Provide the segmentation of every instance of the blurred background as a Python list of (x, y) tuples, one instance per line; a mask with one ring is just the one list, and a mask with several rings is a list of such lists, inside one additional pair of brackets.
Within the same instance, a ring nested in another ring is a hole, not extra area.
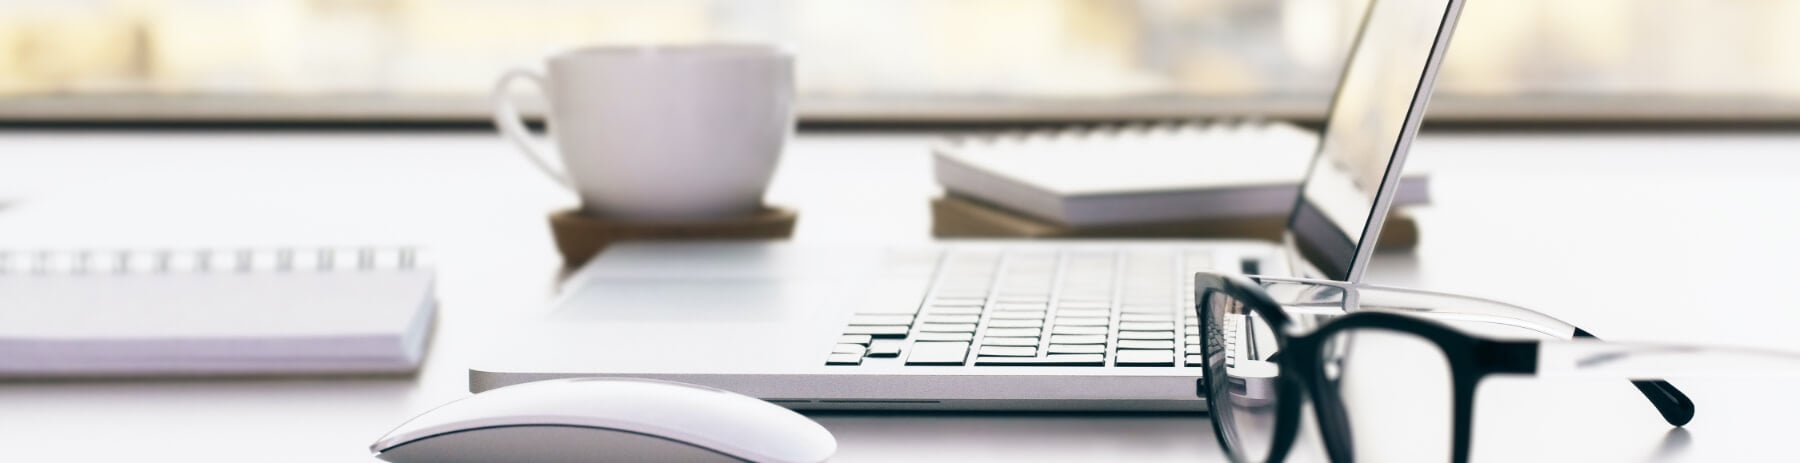
[[(499, 71), (514, 65), (538, 66), (545, 55), (583, 45), (747, 41), (779, 43), (798, 54), (801, 118), (807, 123), (982, 122), (1129, 119), (1251, 114), (1313, 122), (1321, 117), (1364, 2), (1358, 0), (28, 0), (0, 0), (0, 122), (235, 121), (378, 123), (485, 121), (487, 93)], [(1800, 123), (1800, 0), (1477, 0), (1468, 3), (1432, 109), (1432, 120), (1485, 123), (1632, 122)]]

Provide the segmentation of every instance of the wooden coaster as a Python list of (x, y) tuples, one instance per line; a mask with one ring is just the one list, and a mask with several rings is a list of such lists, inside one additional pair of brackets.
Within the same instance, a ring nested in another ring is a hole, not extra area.
[(763, 210), (752, 216), (716, 221), (674, 222), (628, 222), (584, 215), (577, 209), (559, 211), (550, 215), (549, 220), (559, 250), (567, 267), (577, 268), (612, 243), (630, 240), (709, 240), (732, 239), (774, 239), (790, 237), (798, 216), (793, 210), (766, 205)]

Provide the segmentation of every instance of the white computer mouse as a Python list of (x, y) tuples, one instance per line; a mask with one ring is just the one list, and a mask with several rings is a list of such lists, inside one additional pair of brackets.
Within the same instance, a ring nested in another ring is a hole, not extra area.
[(393, 462), (490, 462), (702, 461), (822, 462), (835, 453), (837, 445), (833, 436), (819, 424), (791, 410), (754, 398), (712, 388), (658, 380), (585, 378), (539, 381), (494, 389), (435, 408), (406, 422), (370, 446), (376, 457)]

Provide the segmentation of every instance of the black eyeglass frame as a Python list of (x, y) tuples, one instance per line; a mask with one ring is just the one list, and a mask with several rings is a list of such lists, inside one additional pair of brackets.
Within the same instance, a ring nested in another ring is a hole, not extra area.
[[(1323, 356), (1328, 342), (1336, 334), (1353, 329), (1379, 329), (1413, 335), (1435, 344), (1443, 353), (1450, 369), (1453, 387), (1453, 442), (1451, 462), (1467, 463), (1471, 442), (1474, 395), (1480, 381), (1494, 374), (1533, 374), (1538, 366), (1539, 342), (1488, 339), (1472, 336), (1433, 321), (1406, 315), (1378, 312), (1349, 312), (1304, 334), (1294, 334), (1295, 321), (1257, 282), (1243, 276), (1202, 272), (1195, 275), (1195, 313), (1201, 324), (1201, 333), (1215, 333), (1210, 312), (1214, 292), (1221, 292), (1262, 318), (1272, 332), (1279, 354), (1268, 360), (1275, 362), (1280, 373), (1275, 377), (1276, 405), (1275, 431), (1265, 462), (1281, 462), (1290, 450), (1298, 434), (1304, 398), (1311, 401), (1328, 457), (1335, 462), (1354, 462), (1353, 442), (1345, 410), (1325, 374)], [(1670, 425), (1683, 426), (1694, 416), (1694, 403), (1676, 387), (1663, 380), (1633, 380), (1633, 385), (1646, 396)], [(1216, 405), (1210, 414), (1215, 434), (1233, 460), (1243, 453), (1235, 428), (1224, 422), (1228, 410)], [(1214, 342), (1201, 342), (1202, 356), (1208, 361), (1208, 373), (1198, 380), (1197, 391), (1203, 398), (1211, 396), (1209, 381)], [(1575, 338), (1595, 338), (1592, 334), (1576, 327)]]

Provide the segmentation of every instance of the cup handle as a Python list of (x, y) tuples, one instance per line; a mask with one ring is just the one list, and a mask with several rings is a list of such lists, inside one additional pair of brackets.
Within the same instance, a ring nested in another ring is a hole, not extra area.
[(504, 137), (514, 145), (537, 168), (559, 184), (574, 191), (574, 185), (566, 173), (555, 166), (538, 147), (538, 142), (534, 141), (520, 114), (513, 102), (509, 91), (512, 83), (520, 79), (528, 80), (535, 84), (540, 92), (545, 91), (548, 87), (546, 79), (538, 73), (523, 68), (516, 68), (507, 71), (498, 81), (493, 91), (492, 98), (494, 124)]

